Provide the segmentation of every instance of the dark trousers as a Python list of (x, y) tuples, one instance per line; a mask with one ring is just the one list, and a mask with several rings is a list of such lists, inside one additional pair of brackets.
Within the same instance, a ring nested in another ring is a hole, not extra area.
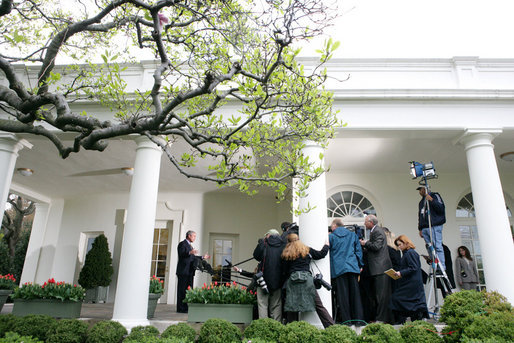
[(179, 312), (186, 313), (188, 310), (188, 304), (183, 302), (185, 298), (187, 288), (190, 286), (192, 289), (193, 285), (193, 281), (194, 275), (178, 275), (177, 278), (178, 278), (177, 291), (177, 312)]
[[(324, 328), (328, 327), (335, 324), (335, 323), (331, 316), (326, 309), (323, 304), (317, 292), (315, 292), (315, 309), (317, 313)], [(298, 312), (284, 312), (284, 316), (286, 324), (295, 321), (299, 320)]]
[[(358, 274), (352, 273), (346, 273), (339, 276), (335, 279), (336, 285), (336, 295), (338, 307), (341, 317), (341, 323), (350, 325), (353, 324), (359, 325), (363, 322), (359, 322), (359, 320), (364, 320), (363, 306), (362, 305), (358, 281)], [(355, 323), (350, 321), (355, 320)]]
[(381, 321), (387, 323), (393, 323), (393, 318), (392, 313), (389, 307), (390, 300), (391, 296), (391, 278), (385, 274), (380, 275), (376, 275), (372, 277), (373, 283), (372, 288), (375, 299), (376, 307), (376, 320)]

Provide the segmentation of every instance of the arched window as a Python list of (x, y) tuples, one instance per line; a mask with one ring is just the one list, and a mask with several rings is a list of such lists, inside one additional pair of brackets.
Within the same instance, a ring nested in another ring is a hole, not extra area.
[[(481, 252), (477, 228), (475, 218), (475, 211), (472, 193), (468, 193), (459, 200), (456, 210), (456, 216), (459, 220), (459, 228), (462, 245), (466, 246), (469, 250), (472, 258), (476, 265), (479, 273), (479, 285), (480, 289), (486, 289), (483, 267)], [(511, 210), (506, 206), (508, 217), (511, 218), (512, 216)]]
[(375, 208), (369, 200), (360, 193), (352, 191), (342, 191), (332, 194), (327, 200), (327, 216), (330, 218), (343, 218), (343, 221), (347, 222), (351, 222), (355, 220), (359, 221), (363, 221), (365, 216), (368, 214), (376, 214)]

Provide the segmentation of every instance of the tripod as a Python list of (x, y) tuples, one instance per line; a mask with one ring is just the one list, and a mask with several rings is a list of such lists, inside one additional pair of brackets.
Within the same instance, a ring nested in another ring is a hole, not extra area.
[(434, 306), (430, 308), (434, 318), (439, 314), (440, 307), (437, 289), (437, 280), (439, 280), (441, 286), (446, 294), (452, 294), (451, 285), (446, 273), (436, 253), (434, 246), (434, 240), (431, 219), (430, 207), (428, 201), (427, 196), (429, 193), (429, 188), (426, 176), (419, 184), (425, 187), (425, 215), (427, 215), (430, 241), (426, 245), (431, 261), (431, 271), (428, 277), (429, 295), (427, 301), (428, 306), (431, 302), (433, 294), (434, 298)]

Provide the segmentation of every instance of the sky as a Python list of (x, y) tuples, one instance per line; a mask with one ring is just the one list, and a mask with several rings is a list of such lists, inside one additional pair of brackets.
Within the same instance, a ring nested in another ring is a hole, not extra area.
[[(338, 4), (340, 16), (327, 34), (342, 44), (335, 53), (335, 57), (350, 58), (377, 58), (381, 57), (392, 58), (402, 57), (409, 58), (450, 58), (456, 56), (477, 56), (483, 58), (514, 58), (514, 0), (338, 0)], [(323, 40), (317, 40), (304, 49), (302, 55), (312, 55), (314, 50), (318, 48)]]

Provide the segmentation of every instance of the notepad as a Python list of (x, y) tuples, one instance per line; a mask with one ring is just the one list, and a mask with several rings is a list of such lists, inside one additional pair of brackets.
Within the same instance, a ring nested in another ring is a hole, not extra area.
[(398, 276), (395, 273), (397, 272), (392, 268), (384, 272), (386, 274), (393, 279), (396, 280), (402, 277)]

